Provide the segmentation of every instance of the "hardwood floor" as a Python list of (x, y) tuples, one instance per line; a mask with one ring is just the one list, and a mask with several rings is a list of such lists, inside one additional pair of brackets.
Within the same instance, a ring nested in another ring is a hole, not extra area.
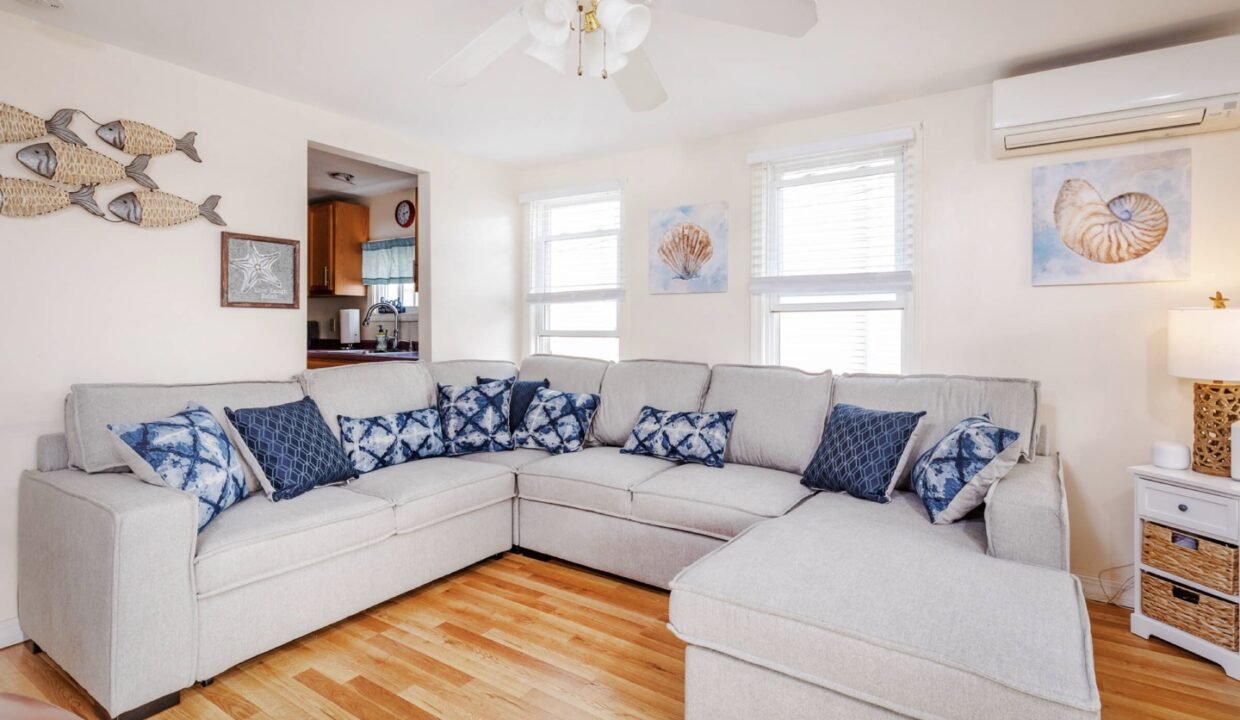
[[(668, 631), (666, 593), (566, 564), (507, 554), (433, 583), (233, 668), (206, 688), (196, 686), (183, 692), (181, 705), (158, 716), (162, 720), (193, 718), (224, 720), (328, 718), (335, 720), (424, 720), (430, 718), (631, 718), (645, 720), (683, 716), (683, 645)], [(1219, 668), (1158, 640), (1145, 641), (1127, 632), (1128, 611), (1090, 602), (1098, 681), (1107, 720), (1133, 718), (1240, 718), (1240, 682), (1228, 679)], [(95, 719), (89, 698), (44, 655), (34, 656), (21, 645), (0, 651), (0, 690), (40, 698)]]

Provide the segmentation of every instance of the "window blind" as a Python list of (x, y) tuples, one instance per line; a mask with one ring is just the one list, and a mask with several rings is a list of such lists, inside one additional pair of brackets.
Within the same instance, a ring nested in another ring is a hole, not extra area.
[(620, 190), (607, 190), (574, 195), (532, 200), (526, 204), (528, 235), (528, 266), (527, 301), (532, 304), (569, 303), (622, 300), (623, 284), (620, 237), (621, 215)]
[(761, 162), (753, 166), (753, 267), (750, 292), (762, 295), (907, 291), (912, 285), (913, 169), (911, 141), (881, 146), (837, 151), (825, 155)]

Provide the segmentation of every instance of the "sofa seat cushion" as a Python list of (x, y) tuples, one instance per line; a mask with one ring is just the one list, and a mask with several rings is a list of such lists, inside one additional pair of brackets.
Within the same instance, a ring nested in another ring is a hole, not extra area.
[(552, 457), (546, 450), (529, 448), (517, 448), (509, 451), (487, 452), (473, 453), (456, 457), (462, 460), (497, 465), (508, 468), (513, 471), (517, 471), (534, 462)]
[(408, 532), (515, 496), (515, 479), (511, 470), (497, 465), (471, 462), (455, 458), (440, 457), (421, 460), (381, 469), (364, 475), (347, 487), (350, 492), (383, 499), (395, 508), (395, 528), (397, 533)]
[(351, 492), (343, 487), (321, 487), (282, 502), (273, 502), (264, 495), (253, 495), (220, 514), (199, 536), (195, 567), (198, 596), (205, 597), (300, 568), (380, 541), (394, 534), (394, 522), (391, 504), (382, 499)]
[(522, 466), (518, 485), (520, 498), (529, 499), (604, 513), (628, 518), (631, 508), (631, 490), (635, 486), (677, 465), (669, 461), (652, 457), (623, 454), (615, 447), (594, 447), (578, 452), (553, 456)]
[(759, 523), (728, 544), (685, 570), (672, 583), (670, 622), (681, 639), (881, 706), (901, 716), (950, 718), (1096, 718), (1100, 707), (1094, 676), (1088, 618), (1078, 581), (1070, 574), (986, 556), (981, 522), (968, 519), (948, 526), (930, 525), (916, 496), (898, 492), (891, 503), (882, 505), (834, 494), (817, 494), (783, 517)]
[(732, 463), (718, 469), (695, 464), (678, 466), (656, 475), (634, 487), (631, 514), (633, 520), (686, 530), (728, 540), (756, 522), (785, 514), (814, 492), (801, 484), (799, 475), (776, 470)]

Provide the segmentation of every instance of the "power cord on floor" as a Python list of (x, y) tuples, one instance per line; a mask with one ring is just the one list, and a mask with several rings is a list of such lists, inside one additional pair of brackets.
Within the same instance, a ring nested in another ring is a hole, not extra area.
[(1128, 591), (1134, 587), (1135, 581), (1135, 575), (1129, 575), (1112, 594), (1107, 592), (1104, 576), (1109, 573), (1115, 571), (1133, 567), (1133, 563), (1128, 563), (1105, 568), (1099, 571), (1096, 576), (1099, 586), (1103, 593), (1105, 602), (1119, 607), (1129, 607), (1118, 602)]

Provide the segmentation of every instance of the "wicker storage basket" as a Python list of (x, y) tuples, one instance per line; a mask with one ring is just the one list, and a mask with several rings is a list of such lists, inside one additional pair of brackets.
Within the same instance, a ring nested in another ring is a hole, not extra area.
[(1220, 592), (1234, 596), (1240, 594), (1240, 554), (1235, 546), (1145, 521), (1143, 525), (1142, 558), (1143, 563)]
[(1182, 586), (1142, 571), (1141, 576), (1141, 610), (1144, 615), (1235, 652), (1240, 650), (1240, 633), (1237, 626), (1240, 621), (1240, 606)]

